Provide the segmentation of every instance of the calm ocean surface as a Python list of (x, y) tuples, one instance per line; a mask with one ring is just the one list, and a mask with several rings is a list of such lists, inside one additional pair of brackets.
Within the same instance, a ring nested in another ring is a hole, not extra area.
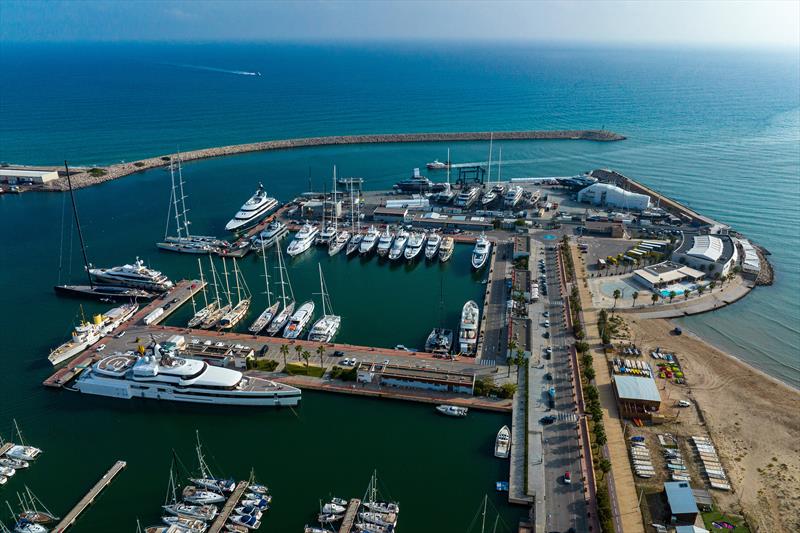
[[(777, 281), (725, 310), (683, 320), (687, 328), (778, 378), (800, 387), (800, 268), (800, 62), (797, 53), (710, 50), (556, 49), (538, 47), (429, 45), (366, 46), (212, 45), (117, 45), (20, 46), (3, 43), (0, 54), (0, 162), (102, 164), (203, 147), (289, 137), (380, 132), (606, 128), (629, 136), (620, 143), (553, 141), (503, 143), (503, 176), (570, 175), (601, 166), (614, 168), (736, 228), (771, 251)], [(502, 464), (485, 460), (494, 434), (505, 417), (475, 413), (453, 433), (425, 407), (307, 394), (300, 410), (231, 415), (222, 409), (211, 416), (191, 407), (114, 402), (43, 390), (39, 383), (47, 375), (46, 352), (66, 337), (78, 306), (51, 293), (64, 255), (61, 277), (80, 275), (77, 241), (60, 252), (63, 195), (26, 195), (0, 197), (0, 219), (8, 235), (0, 242), (0, 304), (6, 332), (0, 358), (0, 434), (12, 416), (20, 418), (31, 440), (48, 445), (41, 464), (20, 475), (60, 512), (118, 456), (136, 466), (118, 480), (127, 489), (108, 491), (108, 502), (79, 522), (76, 531), (96, 531), (126, 496), (138, 492), (135, 509), (126, 506), (118, 517), (125, 523), (156, 520), (171, 446), (190, 458), (192, 430), (198, 427), (224, 470), (244, 476), (251, 463), (279, 494), (266, 526), (295, 531), (329, 490), (353, 495), (364, 487), (372, 467), (378, 467), (392, 495), (408, 503), (401, 524), (409, 530), (424, 531), (425, 525), (465, 529), (484, 492), (493, 493), (493, 482), (504, 477)], [(224, 223), (261, 180), (282, 201), (328, 178), (334, 163), (344, 175), (364, 175), (370, 188), (384, 188), (435, 157), (444, 158), (447, 145), (340, 146), (336, 147), (246, 155), (185, 165), (195, 232), (221, 234)], [(439, 282), (445, 280), (447, 320), (454, 320), (463, 301), (483, 290), (461, 258), (445, 271), (420, 265), (407, 274), (377, 264), (322, 257), (335, 305), (346, 318), (343, 340), (415, 346), (438, 317)], [(94, 264), (118, 264), (140, 255), (175, 278), (196, 272), (193, 258), (160, 254), (152, 244), (163, 234), (169, 196), (168, 173), (157, 170), (81, 191), (77, 194)], [(307, 257), (292, 265), (302, 295), (314, 293), (316, 258)], [(453, 143), (454, 161), (481, 161), (487, 154), (481, 143)], [(469, 509), (457, 524), (433, 503), (444, 492)], [(250, 257), (242, 265), (253, 293), (259, 292), (259, 263)], [(69, 485), (64, 492), (42, 488), (55, 471)], [(506, 520), (513, 525), (517, 516), (495, 496)], [(261, 78), (223, 71), (261, 71)]]

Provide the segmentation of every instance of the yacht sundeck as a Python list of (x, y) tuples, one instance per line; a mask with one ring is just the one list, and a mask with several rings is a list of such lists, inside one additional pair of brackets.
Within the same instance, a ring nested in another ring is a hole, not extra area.
[(359, 251), (361, 255), (366, 255), (370, 254), (377, 244), (379, 239), (380, 235), (379, 231), (372, 225), (362, 239), (360, 244)]
[(428, 236), (427, 243), (425, 249), (425, 256), (427, 260), (432, 260), (437, 257), (442, 240), (442, 236), (437, 233), (432, 232)]
[(268, 196), (261, 183), (259, 183), (258, 189), (249, 200), (242, 205), (240, 209), (230, 221), (226, 224), (225, 229), (228, 231), (236, 232), (245, 230), (255, 225), (271, 211), (278, 206), (278, 201), (274, 198)]
[(451, 257), (453, 253), (455, 245), (455, 240), (451, 237), (444, 237), (439, 247), (439, 260), (442, 262), (447, 262)]
[(384, 257), (388, 256), (394, 240), (395, 234), (391, 232), (388, 226), (387, 226), (384, 232), (380, 236), (377, 247), (377, 255), (380, 257)]
[(252, 247), (257, 253), (264, 249), (268, 249), (288, 233), (288, 226), (279, 220), (274, 220), (268, 224), (266, 228), (253, 238), (252, 243)]

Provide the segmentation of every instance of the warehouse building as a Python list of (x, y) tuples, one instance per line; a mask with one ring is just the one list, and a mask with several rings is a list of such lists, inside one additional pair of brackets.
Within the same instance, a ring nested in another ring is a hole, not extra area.
[(49, 170), (30, 170), (8, 169), (0, 169), (0, 182), (11, 184), (19, 184), (23, 183), (38, 184), (43, 184), (58, 179), (59, 176), (57, 171)]
[(650, 197), (644, 194), (634, 193), (613, 185), (604, 183), (596, 183), (579, 191), (576, 198), (580, 202), (587, 202), (595, 205), (613, 207), (631, 210), (636, 210), (640, 211), (646, 209), (650, 206)]
[(395, 224), (402, 224), (407, 222), (409, 210), (407, 207), (401, 207), (393, 208), (378, 206), (373, 212), (373, 220), (380, 223)]

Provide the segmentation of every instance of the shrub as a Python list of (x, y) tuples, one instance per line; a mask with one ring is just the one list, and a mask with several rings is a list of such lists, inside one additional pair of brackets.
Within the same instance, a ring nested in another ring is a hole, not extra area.
[(138, 161), (132, 164), (136, 167), (142, 168), (141, 167), (145, 166), (145, 163), (141, 162), (142, 161)]
[(107, 174), (107, 171), (104, 169), (98, 168), (94, 167), (96, 168), (91, 168), (88, 172), (89, 175), (93, 177), (101, 177)]
[(333, 379), (338, 379), (344, 381), (355, 381), (357, 378), (357, 370), (354, 368), (345, 368), (337, 366), (334, 366), (330, 373), (330, 377)]

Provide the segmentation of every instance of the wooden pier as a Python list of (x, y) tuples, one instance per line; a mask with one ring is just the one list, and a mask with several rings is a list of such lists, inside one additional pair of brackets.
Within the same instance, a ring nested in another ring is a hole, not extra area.
[(14, 446), (14, 443), (9, 442), (3, 443), (5, 444), (0, 445), (0, 456), (2, 456)]
[(339, 533), (350, 533), (356, 520), (361, 501), (362, 500), (354, 498), (351, 499), (339, 529)]
[(223, 529), (229, 517), (249, 486), (249, 481), (240, 481), (237, 485), (208, 530), (209, 533), (220, 533)]
[(97, 496), (107, 487), (116, 476), (120, 472), (126, 467), (126, 461), (117, 461), (111, 468), (67, 514), (56, 526), (52, 531), (55, 533), (60, 533), (65, 531), (74, 524), (82, 512), (92, 504)]

